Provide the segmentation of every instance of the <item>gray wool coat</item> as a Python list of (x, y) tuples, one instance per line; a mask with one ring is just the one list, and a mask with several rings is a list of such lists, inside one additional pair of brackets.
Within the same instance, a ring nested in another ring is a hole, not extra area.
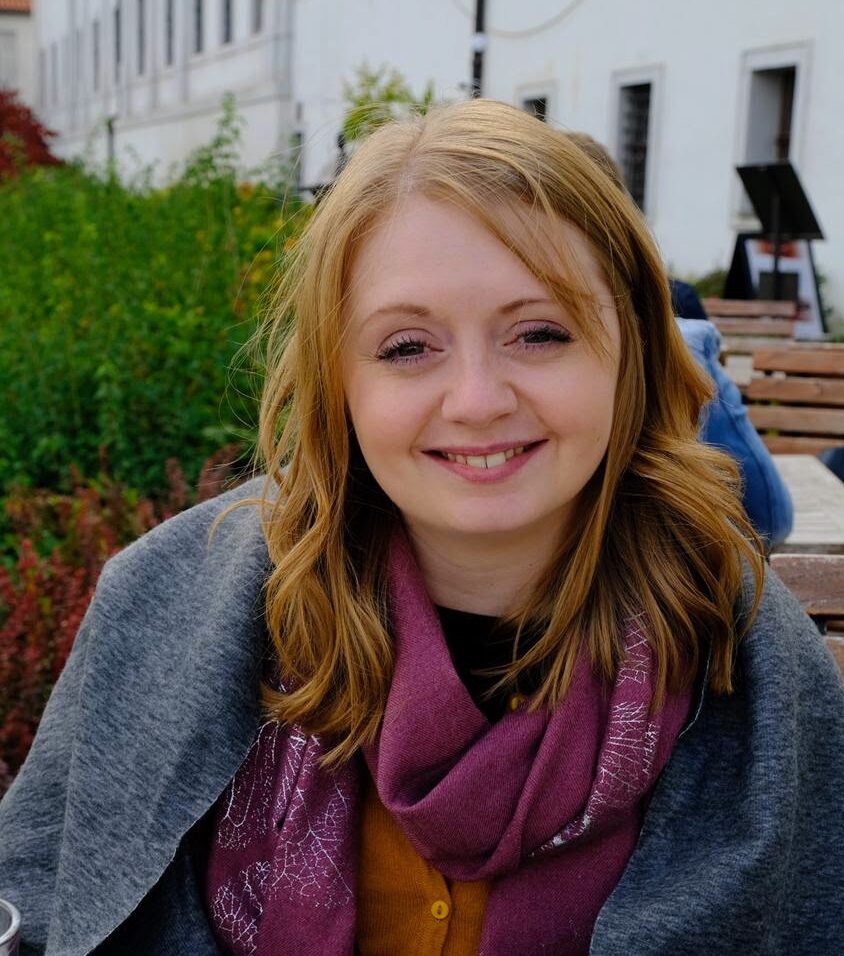
[[(226, 504), (260, 490), (254, 482), (170, 520), (113, 558), (106, 567), (64, 673), (54, 690), (29, 758), (0, 807), (0, 894), (23, 911), (24, 953), (210, 956), (218, 952), (206, 919), (193, 860), (196, 828), (246, 756), (259, 725), (258, 689), (266, 643), (260, 597), (269, 559), (254, 508), (239, 509), (226, 518), (209, 544), (210, 524)], [(769, 954), (840, 956), (844, 950), (844, 692), (839, 674), (812, 624), (774, 574), (769, 572), (759, 616), (739, 652), (737, 692), (728, 697), (702, 692), (653, 795), (639, 841), (620, 882), (598, 916), (591, 947), (592, 956), (692, 956)]]

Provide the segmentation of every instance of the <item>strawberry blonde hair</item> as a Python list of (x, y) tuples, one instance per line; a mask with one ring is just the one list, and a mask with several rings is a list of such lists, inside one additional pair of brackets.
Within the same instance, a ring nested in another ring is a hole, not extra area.
[[(670, 691), (689, 686), (710, 648), (709, 685), (715, 692), (730, 692), (736, 643), (757, 609), (764, 567), (757, 538), (741, 507), (739, 473), (733, 460), (697, 441), (701, 409), (712, 396), (711, 386), (683, 344), (672, 310), (664, 266), (645, 222), (634, 204), (575, 142), (521, 111), (493, 100), (471, 100), (390, 124), (370, 135), (322, 199), (283, 274), (265, 337), (267, 372), (260, 417), (260, 447), (268, 478), (262, 506), (263, 526), (273, 567), (266, 586), (266, 617), (285, 689), (264, 688), (264, 705), (271, 716), (329, 736), (336, 742), (328, 761), (346, 759), (377, 733), (394, 667), (384, 572), (389, 538), (401, 515), (373, 480), (360, 455), (346, 410), (340, 371), (350, 264), (360, 242), (410, 193), (455, 204), (489, 228), (550, 289), (594, 349), (605, 348), (595, 301), (560, 233), (546, 226), (562, 219), (585, 234), (614, 297), (622, 338), (612, 431), (605, 459), (582, 493), (573, 528), (550, 567), (510, 617), (520, 634), (527, 627), (542, 635), (524, 654), (517, 649), (500, 685), (537, 666), (543, 677), (531, 705), (554, 707), (566, 693), (580, 648), (586, 647), (597, 672), (612, 681), (621, 659), (620, 626), (629, 617), (642, 614), (657, 663), (657, 703)], [(754, 579), (755, 597), (737, 617), (744, 565)]]

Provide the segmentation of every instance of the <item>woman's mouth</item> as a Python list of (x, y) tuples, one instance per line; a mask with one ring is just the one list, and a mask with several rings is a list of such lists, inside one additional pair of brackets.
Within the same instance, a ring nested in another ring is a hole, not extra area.
[(477, 468), (482, 468), (489, 469), (503, 464), (508, 460), (524, 452), (526, 446), (516, 446), (516, 447), (497, 452), (487, 455), (467, 455), (453, 454), (446, 452), (440, 453), (446, 458), (451, 461)]
[(432, 450), (429, 454), (451, 463), (480, 471), (485, 471), (499, 468), (515, 458), (520, 458), (540, 445), (542, 441), (535, 441), (503, 448), (499, 448), (494, 451), (479, 455), (474, 449), (462, 452), (443, 450)]

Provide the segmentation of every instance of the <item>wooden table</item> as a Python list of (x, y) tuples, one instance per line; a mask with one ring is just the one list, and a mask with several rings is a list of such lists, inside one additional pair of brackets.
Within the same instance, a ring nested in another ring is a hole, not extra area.
[(794, 523), (792, 532), (784, 542), (774, 550), (782, 552), (844, 554), (844, 483), (814, 456), (801, 454), (772, 455), (776, 466), (791, 495), (794, 508)]

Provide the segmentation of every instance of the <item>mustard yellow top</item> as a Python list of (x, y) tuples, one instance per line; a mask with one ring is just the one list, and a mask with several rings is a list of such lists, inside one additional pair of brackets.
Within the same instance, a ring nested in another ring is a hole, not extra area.
[(356, 944), (361, 956), (468, 956), (477, 956), (489, 888), (489, 881), (463, 882), (448, 880), (418, 854), (388, 810), (383, 806), (371, 777), (367, 774), (361, 810), (361, 832), (360, 868), (358, 875)]

